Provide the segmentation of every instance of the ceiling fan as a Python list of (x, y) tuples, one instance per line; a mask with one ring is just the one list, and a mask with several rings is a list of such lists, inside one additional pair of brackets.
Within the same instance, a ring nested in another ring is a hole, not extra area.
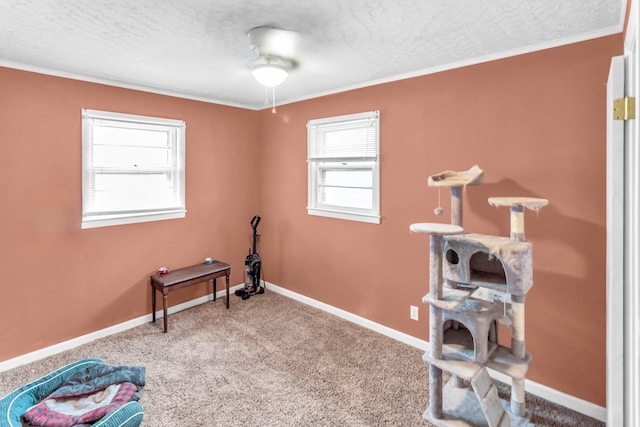
[(267, 87), (275, 87), (282, 83), (288, 75), (288, 72), (295, 68), (297, 64), (293, 58), (295, 54), (298, 40), (298, 34), (296, 31), (286, 30), (271, 26), (261, 26), (250, 29), (247, 34), (250, 47), (258, 56), (248, 61), (248, 64), (254, 76), (258, 82)]
[[(250, 47), (258, 56), (247, 61), (247, 64), (256, 80), (265, 87), (265, 91), (272, 89), (272, 112), (275, 112), (275, 87), (283, 83), (288, 76), (288, 73), (296, 67), (297, 63), (294, 58), (296, 52), (299, 36), (298, 32), (290, 30), (286, 30), (271, 26), (261, 26), (250, 29), (247, 34)], [(265, 92), (265, 105), (268, 105), (268, 94)]]

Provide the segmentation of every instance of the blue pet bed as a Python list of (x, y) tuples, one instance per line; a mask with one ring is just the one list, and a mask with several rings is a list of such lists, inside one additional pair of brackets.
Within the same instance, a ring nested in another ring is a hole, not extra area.
[[(31, 408), (40, 403), (55, 392), (72, 377), (76, 378), (88, 370), (109, 366), (99, 359), (83, 359), (60, 368), (36, 380), (17, 389), (0, 400), (0, 426), (7, 427), (22, 427), (21, 416)], [(92, 424), (95, 427), (138, 427), (143, 420), (143, 410), (138, 401), (134, 400), (117, 407)]]

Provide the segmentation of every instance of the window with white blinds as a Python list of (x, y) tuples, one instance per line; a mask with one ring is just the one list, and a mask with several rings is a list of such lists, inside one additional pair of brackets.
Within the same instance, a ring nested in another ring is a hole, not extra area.
[(379, 198), (379, 111), (367, 112), (308, 121), (308, 214), (375, 223), (380, 223)]
[(83, 109), (82, 114), (82, 228), (89, 228), (185, 217), (185, 121)]

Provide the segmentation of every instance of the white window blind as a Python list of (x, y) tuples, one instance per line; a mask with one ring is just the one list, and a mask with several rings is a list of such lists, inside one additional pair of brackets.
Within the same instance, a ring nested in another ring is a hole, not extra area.
[(82, 110), (82, 150), (83, 172), (82, 227), (86, 228), (185, 217), (184, 181), (185, 171), (185, 125), (184, 121), (91, 110)]
[(314, 120), (310, 121), (308, 126), (309, 138), (309, 148), (308, 157), (309, 161), (351, 160), (376, 160), (378, 153), (378, 112), (370, 112), (372, 113), (355, 114), (352, 119), (348, 116), (343, 116), (333, 121), (329, 119)]
[(308, 195), (308, 214), (368, 222), (379, 223), (379, 111), (368, 112), (308, 121), (308, 166), (309, 170)]

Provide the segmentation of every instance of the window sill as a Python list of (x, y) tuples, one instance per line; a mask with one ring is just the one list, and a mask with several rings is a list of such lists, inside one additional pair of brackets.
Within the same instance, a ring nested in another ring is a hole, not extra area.
[(83, 219), (81, 227), (83, 229), (129, 224), (155, 221), (173, 219), (184, 218), (187, 211), (179, 211), (177, 212), (170, 212), (151, 214), (120, 216), (101, 216), (91, 217)]
[(321, 216), (333, 218), (340, 219), (363, 222), (369, 223), (380, 224), (381, 217), (379, 215), (337, 211), (331, 210), (324, 210), (315, 208), (307, 208), (309, 215)]

